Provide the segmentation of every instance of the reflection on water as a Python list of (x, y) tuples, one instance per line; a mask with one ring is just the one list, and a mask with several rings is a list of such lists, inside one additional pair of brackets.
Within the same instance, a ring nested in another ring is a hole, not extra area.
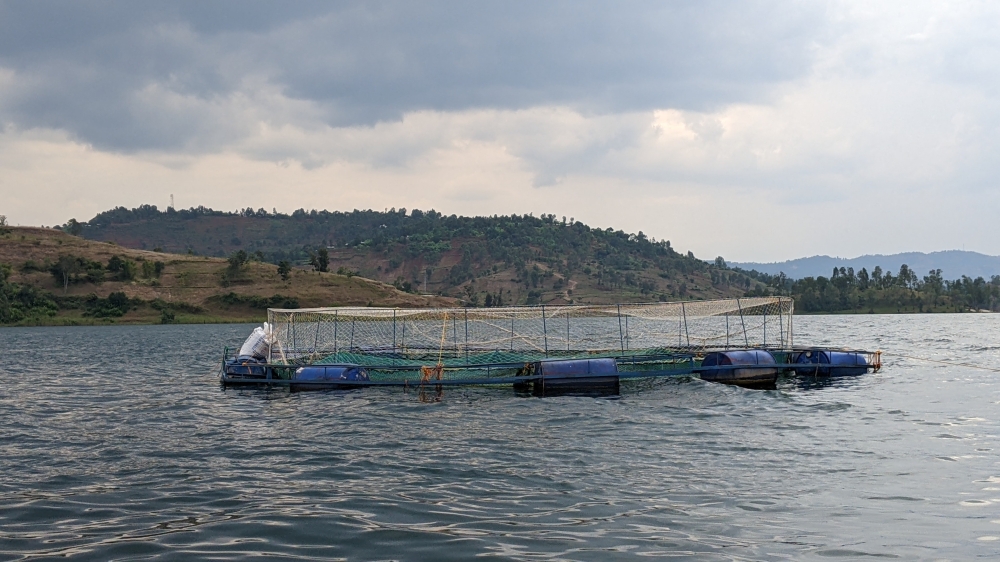
[(43, 554), (92, 558), (280, 556), (298, 558), (465, 560), (481, 554), (516, 559), (598, 560), (674, 556), (711, 560), (891, 556), (905, 559), (990, 558), (1000, 554), (1000, 469), (997, 464), (999, 374), (961, 366), (926, 363), (905, 356), (992, 366), (1000, 364), (1000, 316), (992, 315), (798, 317), (795, 326), (796, 343), (884, 349), (883, 373), (854, 378), (783, 377), (774, 391), (754, 391), (691, 379), (624, 382), (620, 399), (518, 396), (508, 389), (376, 389), (299, 393), (276, 390), (221, 389), (216, 373), (223, 346), (241, 342), (249, 326), (178, 326), (0, 329), (5, 351), (0, 408), (0, 560)]

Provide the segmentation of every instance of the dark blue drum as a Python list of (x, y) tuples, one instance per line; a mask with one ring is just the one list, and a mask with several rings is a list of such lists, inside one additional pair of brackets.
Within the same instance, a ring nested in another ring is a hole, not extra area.
[(701, 366), (695, 370), (703, 380), (749, 387), (770, 387), (774, 385), (779, 374), (774, 357), (771, 353), (765, 350), (734, 350), (708, 353), (701, 362)]
[(295, 371), (292, 380), (302, 382), (366, 382), (370, 380), (367, 371), (363, 368), (357, 365), (314, 365), (299, 368)]
[(868, 362), (866, 353), (822, 350), (808, 350), (792, 355), (790, 362), (797, 365), (794, 369), (797, 374), (806, 375), (835, 376), (856, 376), (865, 374), (870, 366)]

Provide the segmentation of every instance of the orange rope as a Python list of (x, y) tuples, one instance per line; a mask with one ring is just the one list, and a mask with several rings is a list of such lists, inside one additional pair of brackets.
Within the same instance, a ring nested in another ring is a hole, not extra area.
[(438, 380), (442, 380), (443, 365), (440, 364), (434, 367), (422, 366), (421, 369), (421, 383), (430, 381), (431, 377), (434, 376)]
[(443, 349), (446, 339), (447, 313), (445, 312), (442, 324), (442, 329), (439, 350), (439, 358), (435, 367), (421, 366), (421, 383), (429, 382), (433, 376), (436, 380), (442, 380), (443, 368)]

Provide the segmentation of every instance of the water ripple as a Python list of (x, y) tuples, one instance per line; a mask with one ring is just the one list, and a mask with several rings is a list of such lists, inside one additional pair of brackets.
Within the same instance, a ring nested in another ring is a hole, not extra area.
[(0, 559), (69, 556), (83, 559), (280, 557), (307, 560), (465, 560), (478, 555), (513, 559), (600, 560), (664, 556), (710, 560), (868, 558), (968, 558), (997, 556), (995, 483), (998, 374), (892, 357), (892, 353), (991, 366), (1000, 358), (1000, 317), (993, 315), (803, 317), (796, 320), (796, 342), (884, 348), (887, 366), (881, 374), (841, 379), (782, 378), (776, 391), (755, 391), (704, 383), (696, 379), (625, 383), (621, 399), (525, 398), (497, 389), (448, 389), (439, 403), (422, 403), (414, 393), (385, 389), (312, 393), (220, 389), (214, 372), (222, 347), (241, 340), (249, 326), (179, 326), (0, 329), (6, 352), (0, 408)]

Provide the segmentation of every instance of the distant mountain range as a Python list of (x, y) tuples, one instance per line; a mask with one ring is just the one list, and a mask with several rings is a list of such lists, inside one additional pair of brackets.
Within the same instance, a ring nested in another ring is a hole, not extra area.
[(871, 272), (875, 266), (879, 266), (885, 271), (897, 272), (903, 263), (922, 277), (932, 269), (941, 269), (943, 278), (951, 280), (959, 278), (964, 275), (974, 278), (979, 277), (989, 280), (991, 276), (1000, 274), (1000, 256), (992, 256), (970, 251), (951, 250), (927, 253), (911, 252), (888, 255), (866, 255), (849, 259), (826, 256), (816, 256), (774, 263), (730, 262), (729, 266), (771, 274), (783, 272), (790, 278), (797, 279), (822, 276), (830, 277), (834, 267), (853, 267), (856, 272), (863, 268)]

